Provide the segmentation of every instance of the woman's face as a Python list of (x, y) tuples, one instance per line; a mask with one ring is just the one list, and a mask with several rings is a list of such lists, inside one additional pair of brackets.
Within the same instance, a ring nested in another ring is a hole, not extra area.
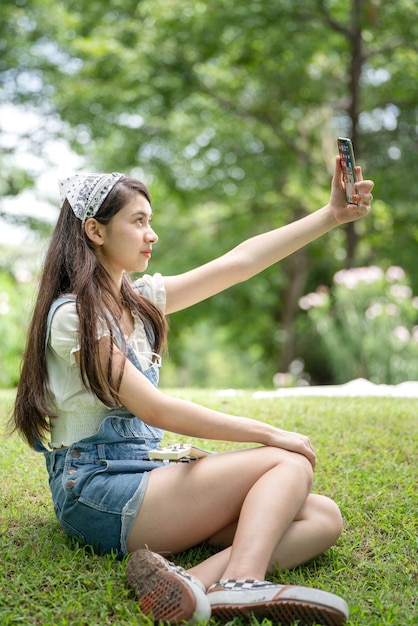
[(96, 252), (100, 260), (112, 276), (117, 283), (124, 271), (133, 272), (144, 272), (147, 268), (152, 252), (152, 246), (158, 241), (158, 237), (151, 226), (152, 210), (148, 201), (141, 193), (137, 193), (118, 213), (114, 215), (107, 225), (98, 224), (101, 234), (101, 243), (96, 248)]

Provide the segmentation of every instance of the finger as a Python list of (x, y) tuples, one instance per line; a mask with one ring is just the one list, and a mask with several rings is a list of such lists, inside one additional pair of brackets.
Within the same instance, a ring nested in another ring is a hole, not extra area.
[(371, 211), (371, 203), (373, 198), (372, 194), (368, 193), (366, 194), (355, 194), (354, 199), (357, 204), (348, 204), (348, 209), (355, 211), (356, 209), (359, 216), (363, 216), (367, 214)]
[(361, 194), (366, 194), (370, 192), (374, 187), (374, 182), (371, 180), (362, 180), (355, 183), (356, 190)]
[(367, 198), (363, 197), (361, 197), (359, 203), (359, 207), (368, 213), (372, 210), (371, 209), (372, 195), (370, 194), (369, 193)]
[(341, 159), (339, 156), (336, 156), (335, 161), (335, 165), (333, 177), (332, 181), (332, 185), (337, 187), (342, 188), (343, 184), (342, 178), (342, 174)]
[(315, 468), (316, 462), (316, 455), (312, 445), (308, 438), (305, 442), (305, 447), (306, 451), (305, 455), (311, 463), (312, 467)]
[(371, 193), (368, 193), (364, 194), (359, 194), (360, 200), (361, 203), (366, 204), (371, 204), (371, 203), (373, 199), (373, 195)]
[(361, 166), (356, 166), (355, 169), (357, 177), (358, 182), (362, 182), (363, 180), (362, 170)]
[(355, 194), (354, 195), (358, 203), (360, 201), (366, 203), (371, 203), (373, 199), (373, 195), (370, 193), (369, 189), (362, 191), (361, 189), (357, 189)]
[(313, 469), (315, 469), (316, 463), (316, 456), (312, 449), (311, 451), (310, 448), (305, 455), (311, 464)]
[(370, 206), (373, 200), (373, 196), (370, 192), (373, 187), (372, 181), (363, 181), (360, 186), (356, 187), (356, 194), (354, 195), (354, 199), (358, 206), (366, 209), (370, 212)]

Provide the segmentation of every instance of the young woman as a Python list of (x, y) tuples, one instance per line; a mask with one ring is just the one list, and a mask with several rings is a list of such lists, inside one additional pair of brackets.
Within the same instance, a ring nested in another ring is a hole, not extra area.
[[(130, 283), (129, 272), (145, 272), (158, 238), (151, 225), (152, 212), (149, 194), (143, 183), (118, 173), (77, 175), (60, 182), (62, 208), (46, 257), (28, 337), (14, 411), (14, 424), (31, 446), (44, 452), (55, 511), (64, 531), (102, 553), (116, 551), (121, 557), (132, 552), (126, 573), (144, 612), (169, 623), (205, 621), (212, 615), (220, 620), (255, 615), (287, 623), (299, 618), (306, 623), (342, 624), (348, 617), (347, 603), (336, 595), (310, 588), (282, 586), (265, 581), (266, 572), (279, 568), (292, 568), (320, 554), (336, 542), (343, 528), (339, 507), (327, 497), (310, 493), (316, 456), (308, 437), (251, 419), (229, 415), (166, 395), (157, 389), (160, 355), (165, 343), (167, 328), (164, 315), (190, 306), (256, 274), (340, 224), (360, 218), (370, 212), (372, 181), (364, 181), (358, 168), (357, 205), (346, 205), (340, 162), (337, 157), (329, 203), (315, 213), (289, 225), (248, 239), (226, 254), (194, 270), (176, 276), (149, 275)], [(148, 460), (148, 452), (159, 445), (166, 430), (189, 437), (260, 444), (254, 448), (212, 455), (187, 463), (172, 463)], [(177, 553), (205, 541), (219, 549), (211, 557), (186, 571), (160, 555)]]

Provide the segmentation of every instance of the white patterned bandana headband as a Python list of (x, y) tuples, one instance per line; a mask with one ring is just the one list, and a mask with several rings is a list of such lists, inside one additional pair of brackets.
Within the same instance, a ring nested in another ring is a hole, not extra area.
[(63, 179), (59, 179), (59, 187), (61, 200), (61, 204), (67, 199), (76, 217), (81, 220), (83, 226), (87, 219), (95, 216), (99, 210), (103, 202), (111, 190), (125, 175), (117, 172), (109, 174), (96, 173), (88, 174), (77, 174)]

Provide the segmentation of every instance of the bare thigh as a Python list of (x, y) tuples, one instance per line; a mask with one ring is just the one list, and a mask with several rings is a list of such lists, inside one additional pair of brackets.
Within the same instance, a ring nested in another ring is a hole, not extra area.
[(303, 456), (279, 448), (259, 447), (210, 456), (187, 464), (173, 464), (152, 471), (144, 499), (127, 541), (128, 550), (132, 551), (146, 545), (154, 551), (175, 553), (189, 548), (209, 538), (234, 523), (238, 519), (242, 505), (250, 489), (261, 476), (280, 463), (289, 464), (310, 464)]

